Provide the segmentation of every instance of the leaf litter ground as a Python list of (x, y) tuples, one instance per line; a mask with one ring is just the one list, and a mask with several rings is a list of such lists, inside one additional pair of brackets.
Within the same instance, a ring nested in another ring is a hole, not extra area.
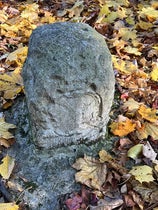
[[(111, 154), (104, 150), (100, 151), (97, 158), (86, 156), (80, 158), (75, 162), (73, 166), (77, 171), (75, 178), (77, 182), (82, 184), (81, 192), (75, 192), (67, 196), (61, 208), (72, 210), (82, 209), (99, 210), (124, 209), (130, 209), (134, 210), (139, 209), (158, 209), (158, 160), (156, 159), (158, 150), (158, 60), (158, 2), (153, 0), (140, 1), (134, 0), (89, 0), (68, 0), (64, 2), (59, 0), (51, 1), (40, 0), (35, 2), (31, 0), (26, 1), (0, 1), (0, 22), (1, 38), (0, 47), (1, 51), (0, 58), (0, 76), (1, 108), (8, 109), (12, 104), (14, 99), (24, 92), (23, 84), (21, 76), (21, 70), (27, 54), (27, 50), (28, 40), (33, 30), (39, 25), (61, 21), (85, 22), (93, 27), (104, 36), (112, 55), (116, 84), (117, 102), (117, 109), (114, 103), (110, 114), (111, 118), (109, 128), (112, 134), (118, 137), (118, 141), (116, 141)], [(8, 130), (16, 127), (14, 125), (6, 123), (1, 115), (0, 133), (1, 151), (13, 145), (14, 139), (12, 135)], [(0, 165), (0, 170), (2, 178), (5, 183), (3, 186), (5, 189), (11, 185), (9, 181), (14, 165), (15, 160), (8, 156), (4, 156)], [(0, 203), (0, 210), (8, 209), (11, 210), (25, 208), (22, 202), (18, 205), (14, 202)], [(2, 195), (2, 199), (7, 194), (0, 188)], [(126, 167), (130, 160), (131, 166)]]

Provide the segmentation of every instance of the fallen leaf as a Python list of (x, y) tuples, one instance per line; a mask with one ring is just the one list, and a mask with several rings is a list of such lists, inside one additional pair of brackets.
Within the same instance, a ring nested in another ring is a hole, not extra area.
[(149, 19), (147, 20), (152, 20), (158, 18), (158, 14), (157, 10), (152, 7), (148, 7), (146, 8), (142, 8), (142, 11), (139, 12), (140, 16), (144, 17), (145, 16)]
[(76, 210), (80, 209), (80, 206), (82, 202), (82, 197), (80, 195), (76, 194), (77, 195), (72, 196), (72, 198), (67, 199), (65, 202), (65, 203), (69, 210)]
[(127, 54), (132, 54), (140, 56), (141, 54), (141, 52), (139, 52), (138, 48), (130, 47), (132, 46), (128, 46), (124, 48), (124, 52), (129, 53)]
[(142, 165), (144, 166), (135, 166), (132, 168), (133, 169), (128, 172), (135, 177), (135, 179), (139, 181), (140, 183), (145, 182), (149, 183), (150, 182), (154, 181), (153, 175), (152, 168), (146, 165)]
[(113, 56), (112, 55), (112, 59), (114, 67), (115, 68), (120, 72), (125, 74), (129, 75), (136, 71), (137, 70), (137, 66), (131, 62), (127, 60), (118, 59), (117, 57)]
[(20, 65), (22, 66), (26, 58), (28, 50), (28, 47), (21, 47), (19, 48), (8, 55), (8, 56), (6, 60), (7, 63), (11, 64), (15, 64)]
[(0, 138), (9, 139), (14, 138), (14, 136), (7, 130), (12, 129), (16, 128), (16, 126), (12, 124), (8, 123), (6, 123), (3, 117), (1, 118), (0, 119)]
[(129, 149), (127, 153), (127, 156), (135, 160), (136, 160), (142, 151), (143, 145), (144, 144), (138, 144), (134, 146)]
[(4, 163), (0, 164), (0, 172), (1, 176), (5, 179), (9, 179), (9, 178), (11, 174), (15, 164), (15, 160), (9, 156), (8, 155), (2, 159), (2, 162)]
[(124, 199), (124, 201), (127, 207), (129, 208), (130, 207), (134, 207), (135, 206), (135, 202), (133, 200), (131, 195), (125, 195), (127, 194), (123, 195)]
[(135, 30), (133, 30), (129, 28), (120, 28), (119, 31), (118, 36), (122, 38), (124, 41), (128, 41), (129, 39), (134, 40), (132, 39), (136, 39), (137, 35), (136, 36), (137, 31)]
[(20, 74), (17, 74), (13, 72), (13, 73), (9, 74), (11, 75), (6, 74), (0, 75), (0, 91), (5, 93), (4, 94), (3, 97), (6, 99), (13, 99), (18, 93), (19, 95), (19, 93), (24, 91), (23, 80)]
[(127, 101), (123, 104), (123, 108), (125, 109), (128, 108), (128, 110), (131, 114), (131, 112), (134, 113), (138, 110), (139, 106), (143, 103), (140, 103), (136, 101), (132, 98), (129, 98), (128, 101)]
[(6, 139), (0, 138), (0, 145), (5, 146), (3, 147), (9, 148), (10, 145)]
[(23, 11), (21, 13), (21, 17), (24, 18), (28, 19), (31, 23), (32, 22), (36, 20), (38, 20), (38, 11), (39, 5), (35, 3), (31, 4), (27, 4), (23, 6)]
[(132, 190), (131, 190), (127, 193), (132, 196), (133, 201), (138, 205), (141, 210), (145, 209), (144, 208), (144, 202), (142, 200), (141, 196), (139, 194)]
[(69, 14), (68, 14), (70, 18), (76, 17), (74, 18), (79, 18), (82, 11), (83, 11), (84, 7), (83, 2), (84, 4), (83, 0), (77, 0), (71, 9), (67, 9), (67, 10)]
[(142, 117), (143, 118), (151, 122), (156, 122), (158, 119), (157, 115), (156, 114), (157, 110), (155, 109), (147, 108), (146, 106), (142, 105), (140, 105), (138, 112)]
[(101, 190), (101, 188), (103, 184), (104, 183), (106, 178), (107, 170), (106, 164), (102, 163), (101, 163), (94, 158), (87, 156), (83, 157), (85, 158), (80, 158), (73, 164), (73, 168), (80, 170), (80, 171), (75, 174), (75, 177), (76, 181), (88, 186), (88, 187), (96, 189)]
[(144, 185), (137, 183), (133, 187), (136, 192), (139, 193), (144, 201), (150, 203), (148, 204), (153, 204), (158, 203), (158, 188), (157, 183), (153, 182), (152, 182), (148, 185)]
[(106, 199), (100, 199), (98, 202), (97, 206), (90, 206), (90, 210), (111, 210), (116, 208), (122, 205), (123, 204), (123, 200), (118, 198), (119, 199), (115, 198), (117, 199), (113, 198), (110, 198)]
[(152, 161), (154, 161), (156, 159), (157, 155), (157, 154), (152, 147), (148, 141), (147, 141), (145, 145), (143, 145), (142, 152), (145, 157)]
[(158, 81), (158, 63), (153, 63), (152, 67), (153, 67), (151, 74), (151, 79), (154, 81)]
[(17, 205), (14, 203), (0, 203), (0, 210), (18, 210), (19, 209), (18, 205)]
[(152, 136), (154, 140), (158, 140), (158, 126), (156, 124), (145, 122), (143, 126), (139, 129), (137, 128), (136, 134), (137, 136), (140, 140), (145, 139), (149, 138), (148, 137), (148, 136)]
[(106, 162), (113, 168), (121, 174), (123, 175), (128, 173), (127, 172), (126, 169), (119, 164), (111, 155), (104, 150), (101, 150), (99, 153), (100, 162), (102, 163), (106, 163)]
[(139, 20), (139, 23), (138, 21), (137, 26), (144, 30), (148, 30), (153, 27), (153, 24), (149, 22), (144, 22), (146, 21)]
[(136, 126), (136, 124), (131, 120), (126, 117), (124, 117), (120, 115), (119, 118), (118, 122), (113, 122), (109, 127), (111, 128), (111, 132), (115, 135), (121, 136), (119, 137), (125, 136), (134, 131)]

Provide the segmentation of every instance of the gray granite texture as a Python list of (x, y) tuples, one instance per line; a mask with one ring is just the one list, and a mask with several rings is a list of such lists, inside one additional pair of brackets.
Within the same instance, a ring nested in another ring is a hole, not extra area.
[(109, 119), (109, 112), (112, 104), (114, 92), (114, 76), (112, 67), (111, 56), (103, 36), (86, 24), (82, 23), (61, 22), (42, 26), (34, 30), (30, 38), (28, 56), (23, 68), (23, 76), (26, 94), (27, 104), (29, 109), (33, 140), (37, 147), (46, 149), (55, 148), (65, 145), (79, 144), (82, 142), (92, 142), (105, 134), (107, 123)]

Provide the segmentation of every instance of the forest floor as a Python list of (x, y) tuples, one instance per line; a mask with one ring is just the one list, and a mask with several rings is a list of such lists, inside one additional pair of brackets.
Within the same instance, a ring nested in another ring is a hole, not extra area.
[[(108, 127), (110, 134), (118, 137), (111, 154), (103, 150), (99, 152), (98, 159), (91, 158), (86, 156), (77, 160), (73, 167), (77, 169), (76, 177), (76, 181), (83, 185), (81, 192), (74, 192), (65, 202), (65, 208), (70, 210), (85, 209), (95, 210), (128, 209), (135, 210), (144, 209), (149, 210), (151, 209), (158, 210), (158, 160), (156, 159), (158, 150), (158, 40), (158, 2), (153, 0), (71, 0), (37, 0), (17, 1), (8, 0), (0, 2), (0, 48), (1, 52), (0, 57), (0, 79), (1, 111), (11, 108), (15, 98), (24, 93), (24, 89), (21, 74), (22, 67), (27, 55), (28, 41), (33, 29), (40, 25), (62, 21), (82, 22), (90, 25), (103, 35), (106, 41), (112, 55), (113, 66), (116, 79), (116, 91), (114, 103), (110, 115), (111, 119)], [(1, 194), (1, 198), (6, 196), (5, 190), (10, 188), (9, 181), (16, 160), (8, 156), (1, 157), (0, 172), (3, 180), (5, 184), (0, 187)], [(1, 113), (0, 124), (0, 139), (1, 149), (10, 147), (14, 142), (14, 136), (7, 130), (15, 128), (15, 126), (6, 122)], [(1, 199), (0, 208), (8, 210), (22, 209), (22, 205), (15, 201), (14, 203), (6, 202), (7, 198)], [(129, 160), (133, 160), (130, 168), (126, 167)]]

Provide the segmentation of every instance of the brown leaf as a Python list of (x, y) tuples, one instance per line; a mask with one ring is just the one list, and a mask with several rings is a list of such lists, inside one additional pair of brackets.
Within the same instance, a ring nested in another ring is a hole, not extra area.
[(113, 198), (109, 198), (105, 200), (104, 199), (100, 199), (98, 202), (98, 205), (96, 206), (90, 206), (90, 210), (111, 210), (116, 208), (122, 205), (123, 204), (123, 200), (119, 198), (117, 199)]
[(85, 158), (80, 158), (73, 164), (73, 168), (80, 170), (80, 171), (75, 174), (75, 177), (76, 181), (88, 186), (89, 187), (95, 189), (101, 190), (101, 188), (103, 184), (105, 181), (107, 173), (107, 168), (105, 163), (101, 163), (94, 158), (87, 156), (83, 157)]
[(139, 128), (137, 128), (136, 134), (139, 139), (145, 139), (149, 136), (151, 136), (155, 139), (153, 140), (158, 140), (158, 126), (156, 124), (145, 122), (143, 126), (142, 124), (142, 127), (138, 129)]

